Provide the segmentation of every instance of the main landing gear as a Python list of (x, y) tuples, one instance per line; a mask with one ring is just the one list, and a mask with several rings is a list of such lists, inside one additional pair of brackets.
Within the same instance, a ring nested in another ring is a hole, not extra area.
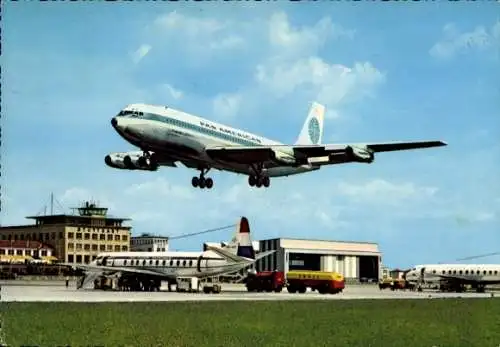
[(256, 167), (252, 165), (252, 170), (255, 174), (248, 177), (248, 184), (252, 187), (256, 186), (255, 187), (259, 188), (263, 186), (267, 189), (270, 185), (270, 179), (269, 177), (262, 174), (263, 170), (263, 164), (260, 164), (256, 166)]
[(211, 189), (213, 186), (213, 182), (212, 178), (204, 178), (205, 174), (211, 169), (200, 169), (201, 172), (199, 177), (195, 176), (192, 178), (192, 182), (191, 182), (193, 187), (198, 187), (201, 189), (208, 188), (206, 189)]
[(139, 158), (138, 162), (141, 167), (145, 167), (151, 170), (152, 171), (156, 171), (159, 167), (158, 163), (157, 158), (154, 154), (152, 155), (147, 151), (143, 151), (143, 155)]

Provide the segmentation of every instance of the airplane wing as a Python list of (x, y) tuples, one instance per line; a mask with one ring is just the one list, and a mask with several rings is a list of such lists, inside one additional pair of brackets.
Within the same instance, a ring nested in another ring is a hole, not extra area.
[[(207, 245), (207, 248), (225, 259), (234, 262), (244, 262), (250, 260), (254, 260), (247, 258), (238, 256), (235, 254), (225, 249), (215, 246), (211, 246)], [(257, 260), (275, 252), (275, 250), (271, 250), (273, 251), (268, 251), (260, 253), (256, 255), (255, 260)]]
[(384, 152), (406, 150), (446, 146), (447, 144), (442, 141), (419, 141), (417, 142), (399, 142), (383, 143), (335, 144), (313, 145), (287, 145), (265, 146), (227, 147), (214, 147), (206, 149), (206, 153), (215, 160), (232, 161), (244, 164), (250, 164), (270, 162), (274, 162), (281, 165), (286, 164), (292, 165), (301, 164), (305, 164), (307, 160), (311, 158), (326, 157), (330, 156), (332, 159), (321, 164), (331, 164), (355, 161), (369, 161), (373, 160), (373, 154), (379, 152)]
[(122, 272), (135, 273), (147, 275), (162, 276), (166, 275), (149, 270), (137, 268), (129, 267), (107, 266), (82, 265), (66, 264), (61, 264), (66, 266), (70, 266), (74, 268), (79, 268), (83, 270), (92, 271)]
[(435, 274), (434, 274), (431, 275), (433, 276), (437, 276), (445, 280), (459, 282), (465, 284), (485, 283), (486, 284), (500, 284), (500, 280), (483, 280), (483, 276), (480, 275), (472, 277), (466, 277), (458, 275)]

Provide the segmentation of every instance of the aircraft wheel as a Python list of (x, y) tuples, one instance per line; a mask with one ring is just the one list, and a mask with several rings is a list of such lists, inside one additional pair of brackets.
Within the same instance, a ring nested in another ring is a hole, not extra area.
[(270, 185), (270, 178), (266, 176), (262, 178), (262, 182), (264, 187), (268, 188)]
[(195, 176), (195, 177), (192, 178), (192, 182), (191, 182), (193, 187), (196, 187), (194, 188), (198, 187), (198, 186), (200, 182), (199, 178)]
[(200, 189), (204, 189), (206, 186), (206, 182), (205, 178), (201, 177), (203, 178), (199, 179), (199, 187)]
[(254, 185), (258, 188), (262, 187), (262, 181), (261, 180), (257, 180), (256, 184)]
[(254, 176), (250, 175), (248, 178), (248, 182), (249, 186), (253, 187), (254, 185), (255, 187), (256, 182), (256, 178)]
[(211, 178), (207, 178), (205, 181), (206, 188), (211, 189), (213, 186), (213, 180)]

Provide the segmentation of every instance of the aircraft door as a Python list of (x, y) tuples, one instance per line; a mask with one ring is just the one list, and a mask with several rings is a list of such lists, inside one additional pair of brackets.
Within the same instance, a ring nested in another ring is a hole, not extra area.
[(107, 262), (108, 258), (107, 256), (105, 257), (101, 260), (101, 264), (98, 265), (107, 266)]
[(420, 282), (423, 283), (424, 283), (425, 279), (424, 277), (425, 271), (425, 267), (422, 267), (420, 271)]

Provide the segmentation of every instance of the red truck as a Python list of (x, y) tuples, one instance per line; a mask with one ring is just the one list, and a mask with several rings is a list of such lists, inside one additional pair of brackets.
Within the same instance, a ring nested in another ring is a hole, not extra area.
[(246, 279), (246, 285), (247, 291), (252, 292), (260, 292), (264, 291), (269, 292), (281, 292), (285, 284), (285, 277), (283, 272), (275, 271), (262, 271), (264, 272), (253, 273), (249, 273)]
[(281, 292), (285, 286), (289, 293), (305, 293), (307, 288), (322, 294), (336, 294), (342, 292), (345, 286), (345, 281), (343, 275), (333, 272), (307, 271), (289, 271), (285, 277), (284, 272), (276, 271), (263, 271), (265, 272), (250, 273), (246, 279), (246, 287), (249, 292), (272, 292)]

